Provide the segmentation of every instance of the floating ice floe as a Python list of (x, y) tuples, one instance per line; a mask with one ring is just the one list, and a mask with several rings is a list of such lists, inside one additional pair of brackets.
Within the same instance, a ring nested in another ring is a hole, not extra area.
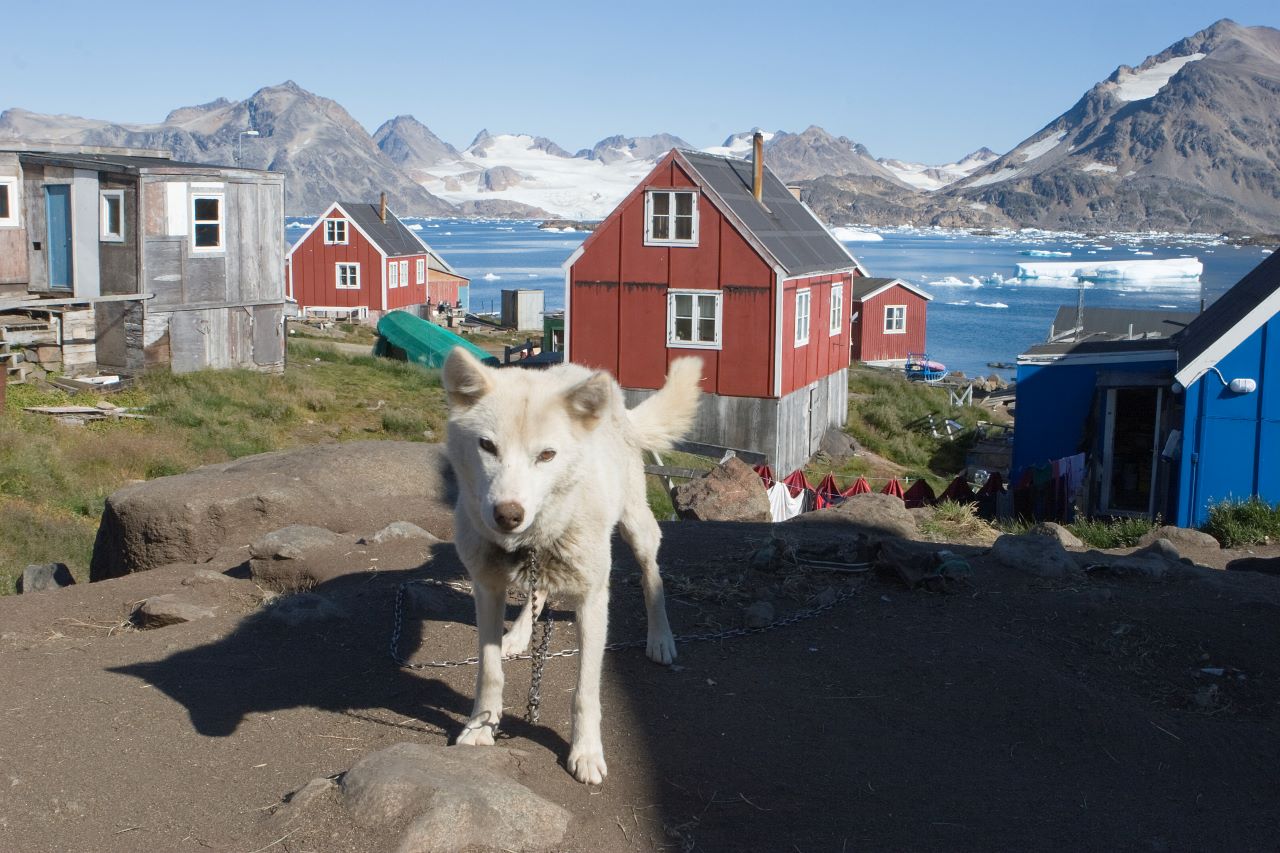
[(877, 233), (848, 227), (839, 226), (831, 229), (833, 234), (837, 240), (844, 242), (878, 242), (883, 240), (883, 236)]
[(483, 277), (484, 280), (490, 281), (494, 281), (498, 280), (502, 277), (491, 272), (490, 273), (486, 273)]
[(984, 285), (975, 277), (970, 277), (968, 281), (964, 281), (954, 276), (947, 276), (941, 279), (927, 282), (928, 286), (939, 287), (959, 287), (978, 288)]
[(423, 230), (423, 225), (417, 223), (413, 223), (406, 226), (409, 230), (419, 231)]
[(305, 229), (310, 227), (310, 225), (306, 223), (300, 222), (291, 222), (287, 224), (287, 228), (296, 229)]
[(998, 309), (1007, 309), (1009, 305), (1002, 302), (986, 303), (976, 302), (974, 304), (978, 307)]
[(1203, 271), (1203, 264), (1196, 258), (1176, 258), (1170, 259), (1089, 262), (1082, 263), (1066, 262), (1021, 263), (1016, 265), (1016, 276), (1021, 279), (1079, 279), (1103, 281), (1181, 281), (1198, 279)]
[(1023, 250), (1020, 254), (1032, 257), (1071, 257), (1072, 252), (1049, 250), (1041, 250), (1034, 249), (1030, 250)]

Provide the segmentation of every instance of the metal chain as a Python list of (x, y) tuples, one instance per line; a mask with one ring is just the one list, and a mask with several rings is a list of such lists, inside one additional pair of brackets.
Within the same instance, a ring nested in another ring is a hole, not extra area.
[[(816, 617), (853, 596), (857, 591), (857, 587), (848, 587), (829, 601), (758, 627), (740, 627), (718, 631), (693, 634), (675, 635), (673, 639), (678, 644), (719, 640), (758, 634), (785, 627)], [(395, 604), (395, 614), (390, 646), (390, 655), (394, 662), (401, 667), (413, 670), (465, 667), (478, 664), (479, 657), (447, 661), (411, 661), (401, 655), (399, 649), (403, 618), (403, 602), (407, 588), (413, 584), (431, 585), (457, 592), (468, 592), (436, 579), (418, 579), (402, 582), (397, 589)], [(577, 647), (547, 653), (550, 638), (549, 617), (538, 649), (534, 654), (519, 654), (507, 657), (503, 660), (530, 660), (539, 659), (544, 663), (547, 658), (571, 657), (581, 653)], [(605, 647), (606, 652), (647, 646), (647, 639), (609, 643)], [(542, 667), (535, 665), (535, 671), (540, 675)]]
[[(541, 684), (551, 636), (552, 628), (550, 600), (548, 596), (544, 601), (540, 641), (532, 658), (531, 678), (527, 701), (525, 720), (532, 725), (538, 723), (540, 718)], [(529, 584), (528, 599), (530, 609), (534, 606), (540, 565), (536, 552), (531, 552), (528, 563)]]

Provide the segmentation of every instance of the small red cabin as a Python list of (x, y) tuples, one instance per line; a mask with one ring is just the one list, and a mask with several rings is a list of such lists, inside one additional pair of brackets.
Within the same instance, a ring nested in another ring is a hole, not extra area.
[(850, 313), (852, 320), (852, 359), (876, 365), (897, 365), (905, 363), (909, 353), (924, 353), (926, 349), (927, 307), (932, 296), (897, 278), (863, 278), (854, 283), (851, 294)]
[(435, 305), (457, 306), (470, 280), (458, 274), (382, 203), (335, 202), (290, 250), (286, 262), (288, 295), (304, 314), (351, 316), (375, 320), (385, 312), (400, 309), (426, 317)]
[(852, 255), (762, 162), (758, 143), (754, 162), (677, 149), (665, 156), (566, 262), (566, 359), (611, 372), (620, 382), (631, 406), (661, 386), (670, 360), (696, 354), (705, 362), (702, 387), (706, 393), (690, 443), (737, 450), (766, 459), (776, 470), (790, 471), (808, 461), (828, 427), (842, 427), (847, 417), (847, 370), (850, 359), (849, 293), (864, 272)]

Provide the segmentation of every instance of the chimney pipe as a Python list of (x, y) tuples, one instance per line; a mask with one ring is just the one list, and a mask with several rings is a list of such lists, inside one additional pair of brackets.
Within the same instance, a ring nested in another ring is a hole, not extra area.
[(763, 182), (763, 134), (757, 130), (753, 135), (753, 184), (752, 191), (755, 198), (758, 202), (762, 202)]
[(380, 198), (380, 219), (383, 224), (385, 224), (387, 220), (387, 200), (386, 193), (382, 192)]

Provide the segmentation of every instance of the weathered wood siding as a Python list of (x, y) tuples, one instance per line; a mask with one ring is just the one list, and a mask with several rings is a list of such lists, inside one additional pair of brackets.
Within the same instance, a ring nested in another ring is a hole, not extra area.
[(0, 176), (15, 178), (12, 188), (13, 196), (10, 200), (12, 207), (18, 214), (18, 225), (0, 227), (0, 284), (25, 284), (28, 279), (28, 259), (27, 250), (28, 242), (27, 219), (24, 209), (26, 190), (21, 179), (22, 171), (16, 154), (0, 154)]

